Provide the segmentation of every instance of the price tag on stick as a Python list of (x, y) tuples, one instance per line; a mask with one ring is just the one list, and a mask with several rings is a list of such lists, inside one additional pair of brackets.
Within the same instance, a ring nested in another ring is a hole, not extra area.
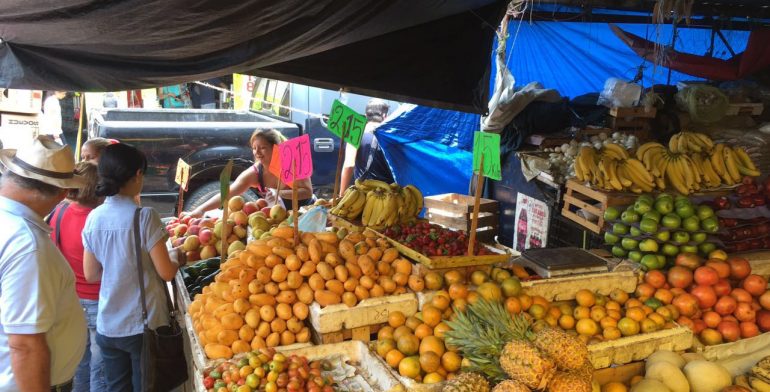
[(190, 165), (180, 158), (178, 161), (176, 169), (175, 182), (181, 186), (179, 187), (185, 191), (189, 190), (188, 189), (188, 185), (190, 174), (190, 169), (191, 169)]
[(312, 176), (313, 169), (309, 135), (306, 134), (301, 136), (288, 140), (278, 145), (280, 161), (280, 174), (279, 178), (283, 183), (290, 184), (295, 180), (308, 178)]
[[(478, 131), (474, 133), (473, 162), (473, 173), (479, 173), (480, 169), (483, 176), (496, 180), (501, 180), (500, 147), (500, 134), (487, 133)], [(481, 167), (481, 157), (483, 153), (484, 159), (483, 167)]]
[(359, 114), (349, 107), (345, 105), (336, 99), (333, 104), (327, 124), (327, 128), (345, 142), (354, 146), (355, 148), (359, 148), (361, 140), (367, 121), (364, 115)]

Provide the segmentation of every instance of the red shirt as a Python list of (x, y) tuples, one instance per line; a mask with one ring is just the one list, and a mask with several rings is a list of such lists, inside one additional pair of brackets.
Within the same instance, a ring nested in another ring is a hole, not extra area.
[(92, 283), (87, 282), (84, 275), (83, 262), (84, 247), (82, 241), (81, 233), (85, 225), (87, 216), (94, 209), (75, 203), (70, 203), (61, 220), (60, 226), (61, 234), (59, 244), (56, 240), (56, 223), (59, 217), (59, 213), (63, 205), (58, 205), (52, 214), (49, 225), (53, 228), (51, 233), (51, 237), (70, 265), (76, 277), (76, 292), (80, 299), (97, 300), (99, 299), (100, 282)]

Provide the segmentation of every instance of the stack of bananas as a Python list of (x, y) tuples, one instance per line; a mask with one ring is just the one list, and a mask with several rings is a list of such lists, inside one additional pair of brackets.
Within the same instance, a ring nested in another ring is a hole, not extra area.
[(423, 207), (423, 197), (421, 192), (417, 187), (410, 185), (403, 187), (396, 183), (390, 184), (381, 181), (369, 179), (364, 181), (356, 180), (355, 185), (347, 189), (338, 204), (329, 211), (333, 214), (350, 220), (360, 218), (364, 226), (380, 229), (400, 223), (407, 223), (415, 220)]
[(760, 176), (759, 172), (744, 149), (740, 147), (732, 147), (722, 144), (716, 144), (707, 136), (699, 133), (683, 132), (674, 135), (670, 140), (668, 148), (659, 143), (651, 142), (640, 146), (636, 153), (636, 157), (643, 162), (645, 167), (653, 176), (658, 189), (664, 190), (669, 183), (680, 194), (687, 194), (703, 189), (716, 188), (723, 184), (733, 185), (741, 182), (743, 176)]
[(601, 189), (618, 191), (627, 190), (639, 193), (652, 191), (656, 185), (655, 180), (639, 160), (630, 156), (628, 152), (623, 146), (613, 143), (607, 143), (598, 151), (593, 147), (585, 146), (580, 149), (575, 161), (575, 170), (576, 178), (580, 181), (587, 181)]

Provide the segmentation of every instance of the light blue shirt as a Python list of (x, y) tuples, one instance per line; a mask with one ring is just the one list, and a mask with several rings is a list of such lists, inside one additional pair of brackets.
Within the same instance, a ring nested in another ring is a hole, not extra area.
[[(82, 234), (84, 248), (95, 255), (103, 270), (102, 274), (97, 322), (97, 333), (109, 337), (126, 337), (140, 334), (144, 332), (137, 263), (135, 253), (133, 226), (134, 211), (137, 207), (132, 198), (117, 195), (106, 198), (105, 202), (89, 214)], [(159, 242), (167, 240), (167, 234), (157, 212), (150, 208), (143, 208), (140, 217), (141, 258), (143, 265), (149, 327), (153, 329), (169, 323), (167, 302), (163, 291), (167, 287), (157, 273), (148, 252)]]
[(51, 383), (56, 385), (66, 382), (72, 378), (84, 352), (87, 335), (87, 329), (83, 311), (76, 294), (74, 273), (50, 238), (50, 227), (32, 210), (23, 204), (0, 196), (0, 392), (18, 391), (11, 367), (11, 358), (8, 343), (8, 334), (45, 334), (51, 357)]

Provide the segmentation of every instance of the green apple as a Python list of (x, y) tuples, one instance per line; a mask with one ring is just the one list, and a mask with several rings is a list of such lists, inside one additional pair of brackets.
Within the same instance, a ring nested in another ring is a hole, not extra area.
[(623, 249), (629, 250), (633, 250), (637, 248), (638, 246), (638, 241), (634, 239), (626, 237), (621, 240), (621, 245)]
[(667, 230), (661, 230), (656, 233), (655, 236), (656, 239), (661, 242), (665, 242), (669, 241), (671, 236), (671, 232)]
[(674, 198), (674, 202), (675, 204), (680, 203), (691, 203), (688, 197), (680, 195), (678, 195)]
[(625, 224), (621, 223), (614, 223), (612, 227), (612, 230), (613, 234), (619, 235), (623, 235), (627, 234), (629, 230), (627, 226)]
[(609, 245), (613, 245), (617, 243), (621, 239), (616, 235), (614, 234), (609, 232), (605, 232), (604, 239), (605, 243)]
[(629, 230), (630, 235), (633, 237), (638, 237), (642, 235), (643, 234), (641, 230), (638, 228), (634, 226), (631, 226)]
[(672, 195), (664, 192), (660, 193), (656, 196), (656, 201), (659, 200), (664, 199), (668, 199), (672, 201), (672, 204), (674, 199)]
[(625, 257), (627, 253), (627, 251), (621, 247), (616, 245), (617, 246), (613, 246), (611, 252), (615, 257)]
[(701, 220), (700, 225), (703, 229), (704, 230), (710, 233), (715, 233), (719, 230), (719, 226), (717, 218), (714, 216)]
[(679, 249), (680, 248), (675, 245), (666, 243), (667, 244), (663, 244), (661, 251), (664, 255), (669, 256), (675, 256), (679, 254)]
[(677, 215), (684, 219), (689, 217), (693, 217), (695, 214), (695, 210), (692, 205), (688, 202), (689, 203), (684, 203), (675, 206), (675, 210)]
[(696, 213), (699, 219), (702, 220), (707, 219), (705, 218), (713, 217), (715, 214), (712, 208), (707, 205), (701, 205), (697, 207), (697, 211)]
[(673, 212), (674, 208), (672, 199), (668, 198), (657, 199), (654, 205), (655, 210), (659, 213), (664, 215)]
[(682, 224), (683, 229), (689, 232), (694, 232), (699, 230), (700, 228), (700, 222), (697, 216), (693, 215), (683, 219)]
[(610, 206), (605, 210), (604, 215), (604, 219), (607, 221), (613, 221), (618, 219), (620, 215), (620, 211), (615, 207)]
[(634, 211), (638, 213), (639, 214), (643, 214), (648, 212), (653, 209), (652, 208), (652, 204), (645, 200), (638, 200), (633, 204)]
[(629, 224), (638, 222), (640, 219), (640, 214), (631, 209), (626, 209), (621, 215), (621, 221), (624, 223)]
[(679, 244), (685, 244), (689, 242), (690, 241), (690, 237), (689, 233), (681, 231), (678, 231), (673, 233), (673, 241)]
[(653, 205), (655, 200), (654, 199), (651, 195), (645, 194), (638, 196), (636, 201), (638, 202), (641, 201), (646, 203), (650, 205)]
[(659, 247), (658, 243), (653, 239), (645, 239), (640, 242), (639, 241), (638, 248), (643, 252), (649, 252), (654, 253), (658, 251)]
[(676, 229), (680, 227), (681, 223), (681, 218), (677, 215), (672, 213), (668, 213), (663, 216), (661, 222), (664, 227), (671, 229)]
[(641, 265), (647, 270), (653, 270), (661, 268), (661, 267), (657, 266), (659, 265), (659, 261), (656, 255), (654, 254), (648, 254), (643, 256), (640, 262)]
[(707, 234), (702, 232), (691, 233), (691, 241), (693, 241), (697, 243), (698, 244), (703, 243), (707, 238)]
[(661, 213), (655, 210), (652, 210), (642, 215), (642, 220), (647, 219), (651, 219), (659, 223), (662, 217)]
[(683, 253), (690, 253), (697, 254), (698, 252), (698, 246), (696, 245), (681, 245), (680, 247), (680, 251)]
[(702, 242), (698, 247), (701, 253), (702, 254), (706, 256), (709, 254), (713, 251), (717, 249), (717, 248), (716, 244), (709, 242)]
[(650, 234), (654, 233), (658, 231), (658, 225), (657, 221), (650, 219), (643, 219), (640, 223), (640, 227), (641, 231)]
[(638, 250), (633, 250), (628, 253), (627, 258), (635, 262), (640, 262), (643, 256), (643, 253)]

